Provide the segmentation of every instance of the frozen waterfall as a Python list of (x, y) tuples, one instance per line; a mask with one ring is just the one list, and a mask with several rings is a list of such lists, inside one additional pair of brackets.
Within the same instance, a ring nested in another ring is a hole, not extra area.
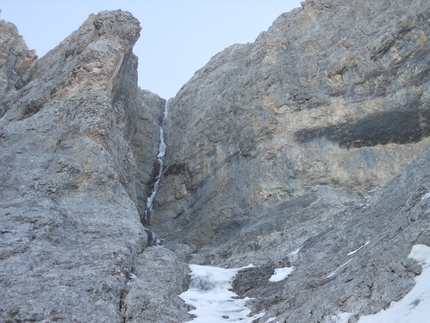
[(149, 197), (148, 197), (144, 213), (144, 221), (149, 223), (151, 213), (153, 209), (153, 202), (156, 195), (158, 191), (163, 171), (165, 152), (166, 154), (166, 145), (164, 139), (164, 134), (163, 129), (164, 123), (168, 113), (168, 106), (166, 101), (162, 123), (160, 126), (160, 136), (159, 151), (157, 156), (158, 170), (158, 174), (155, 180), (154, 186)]
[[(158, 174), (156, 178), (155, 177), (155, 182), (151, 192), (146, 202), (143, 221), (146, 223), (150, 223), (150, 218), (153, 208), (153, 202), (156, 195), (158, 191), (163, 171), (165, 152), (166, 154), (166, 145), (164, 139), (164, 134), (163, 129), (164, 123), (168, 113), (168, 105), (166, 100), (162, 122), (159, 128), (160, 130), (160, 137), (159, 148), (157, 158), (158, 170)], [(145, 228), (145, 230), (148, 235), (148, 246), (156, 246), (160, 245), (163, 239), (155, 233), (149, 229)]]

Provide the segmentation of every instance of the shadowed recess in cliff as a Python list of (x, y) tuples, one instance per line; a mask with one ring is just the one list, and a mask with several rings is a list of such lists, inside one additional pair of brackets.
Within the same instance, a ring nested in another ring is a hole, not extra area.
[(310, 129), (305, 129), (295, 132), (296, 140), (301, 143), (308, 143), (316, 139), (323, 137), (335, 143), (344, 148), (354, 148), (369, 147), (379, 145), (385, 145), (391, 143), (402, 144), (415, 143), (430, 135), (430, 109), (421, 110), (405, 111), (400, 110), (394, 111), (390, 111), (383, 113), (366, 117), (354, 123), (346, 123), (325, 127)]

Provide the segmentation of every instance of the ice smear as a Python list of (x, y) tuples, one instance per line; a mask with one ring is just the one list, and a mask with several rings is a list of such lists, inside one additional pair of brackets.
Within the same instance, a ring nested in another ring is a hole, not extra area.
[(246, 268), (253, 267), (252, 265), (243, 268), (227, 269), (215, 267), (195, 265), (188, 265), (191, 271), (191, 281), (189, 290), (179, 295), (186, 303), (195, 307), (195, 309), (188, 312), (196, 316), (191, 322), (195, 323), (222, 322), (232, 322), (251, 323), (256, 319), (262, 317), (264, 313), (257, 314), (251, 317), (247, 316), (252, 312), (244, 305), (249, 298), (239, 299), (235, 293), (230, 290), (235, 276), (239, 270)]
[(272, 317), (268, 319), (264, 322), (267, 323), (272, 322), (276, 320), (276, 317)]
[(347, 254), (349, 256), (354, 254), (360, 250), (368, 244), (371, 242), (369, 241), (368, 241), (363, 245), (361, 246), (357, 249)]
[(372, 315), (366, 316), (362, 316), (358, 322), (359, 323), (426, 323), (430, 322), (430, 287), (430, 247), (423, 245), (414, 245), (410, 254), (409, 257), (417, 261), (422, 266), (423, 270), (421, 274), (415, 278), (416, 283), (412, 290), (401, 300), (397, 302), (392, 302), (389, 308)]
[(278, 282), (285, 279), (286, 278), (290, 275), (294, 268), (295, 267), (286, 267), (284, 268), (275, 268), (274, 273), (269, 279), (270, 282)]
[(346, 266), (349, 262), (353, 260), (354, 259), (349, 259), (348, 261), (340, 266), (334, 271), (324, 278), (329, 278), (335, 275), (337, 271)]

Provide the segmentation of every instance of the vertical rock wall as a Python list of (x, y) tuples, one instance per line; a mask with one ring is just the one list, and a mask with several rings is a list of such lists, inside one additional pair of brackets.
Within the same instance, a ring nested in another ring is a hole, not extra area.
[(132, 48), (140, 33), (139, 23), (129, 12), (113, 11), (90, 16), (80, 28), (42, 58), (36, 61), (33, 52), (28, 50), (13, 25), (0, 21), (1, 38), (0, 137), (0, 322), (54, 321), (75, 322), (122, 322), (127, 283), (134, 268), (135, 258), (145, 247), (147, 237), (141, 224), (136, 204), (148, 192), (148, 174), (152, 174), (158, 143), (158, 123), (163, 110), (163, 99), (137, 88), (137, 58), (132, 52)]
[(152, 218), (161, 235), (163, 227), (170, 238), (185, 241), (198, 248), (207, 245), (216, 245), (230, 238), (259, 216), (255, 208), (261, 205), (272, 206), (302, 195), (316, 185), (327, 185), (351, 191), (363, 191), (375, 189), (393, 177), (429, 144), (429, 96), (430, 9), (426, 1), (366, 1), (308, 0), (302, 7), (280, 16), (266, 32), (261, 33), (254, 43), (231, 46), (213, 57), (210, 62), (196, 73), (171, 102), (165, 137), (169, 149), (166, 157), (164, 181), (155, 205), (158, 213)]

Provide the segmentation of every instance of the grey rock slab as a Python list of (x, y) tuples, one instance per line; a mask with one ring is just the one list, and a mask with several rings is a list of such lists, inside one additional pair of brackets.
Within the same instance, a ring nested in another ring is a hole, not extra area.
[(184, 322), (193, 319), (189, 313), (188, 315), (189, 308), (178, 295), (188, 289), (189, 278), (188, 274), (189, 270), (186, 264), (172, 251), (166, 248), (160, 247), (150, 247), (136, 257), (134, 260), (132, 277), (128, 284), (128, 290), (122, 308), (124, 314), (125, 322)]

